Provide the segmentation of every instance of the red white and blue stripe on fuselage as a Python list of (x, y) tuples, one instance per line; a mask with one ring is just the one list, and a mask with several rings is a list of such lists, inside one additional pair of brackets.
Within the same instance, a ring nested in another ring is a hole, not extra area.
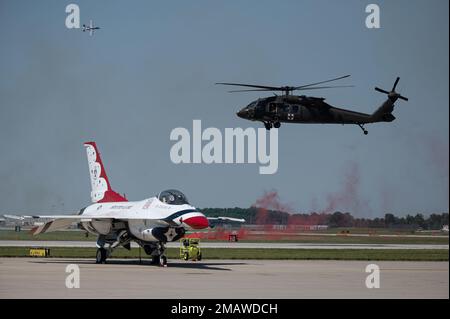
[(203, 229), (208, 227), (209, 225), (208, 219), (201, 213), (193, 209), (186, 209), (174, 213), (170, 215), (163, 219), (166, 222), (170, 225), (176, 226), (181, 225), (185, 225), (193, 229)]

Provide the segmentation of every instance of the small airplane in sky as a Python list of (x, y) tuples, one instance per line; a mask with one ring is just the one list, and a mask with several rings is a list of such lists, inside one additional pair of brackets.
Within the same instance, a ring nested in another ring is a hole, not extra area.
[(91, 19), (90, 22), (89, 26), (86, 26), (84, 23), (83, 26), (82, 32), (89, 31), (90, 36), (92, 36), (94, 31), (100, 29), (100, 27), (97, 27), (93, 25), (93, 21)]
[[(131, 248), (130, 242), (133, 241), (140, 245), (152, 259), (152, 263), (166, 266), (165, 245), (168, 242), (176, 241), (183, 237), (187, 231), (204, 229), (209, 227), (208, 218), (189, 203), (186, 197), (182, 192), (172, 189), (160, 192), (157, 196), (138, 201), (130, 202), (123, 196), (112, 189), (95, 142), (88, 142), (84, 144), (86, 149), (90, 173), (91, 189), (91, 199), (93, 204), (81, 209), (77, 214), (67, 215), (48, 215), (26, 216), (4, 215), (6, 217), (17, 219), (31, 218), (50, 219), (31, 229), (34, 235), (53, 231), (69, 227), (72, 223), (78, 223), (79, 227), (97, 236), (97, 244), (96, 263), (105, 263), (107, 258), (115, 248), (122, 246), (127, 249)], [(232, 221), (245, 222), (245, 220), (223, 217), (212, 218), (213, 223), (218, 219), (222, 221), (227, 220)]]

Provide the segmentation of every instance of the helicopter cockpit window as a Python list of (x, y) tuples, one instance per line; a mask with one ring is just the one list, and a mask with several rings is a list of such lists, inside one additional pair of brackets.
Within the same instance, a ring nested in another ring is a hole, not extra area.
[(159, 200), (164, 203), (171, 205), (176, 205), (189, 204), (187, 199), (185, 195), (181, 192), (177, 190), (166, 190), (160, 193), (158, 197)]
[(298, 113), (299, 109), (299, 106), (297, 105), (291, 105), (291, 113)]
[(276, 112), (277, 108), (277, 105), (275, 103), (271, 102), (270, 104), (269, 102), (269, 112)]
[(256, 106), (257, 102), (258, 101), (254, 101), (252, 102), (246, 107), (245, 108), (245, 109), (249, 109), (255, 106)]

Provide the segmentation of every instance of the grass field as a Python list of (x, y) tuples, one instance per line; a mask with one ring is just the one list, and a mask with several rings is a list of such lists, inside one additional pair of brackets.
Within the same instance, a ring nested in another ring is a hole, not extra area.
[(302, 243), (331, 244), (449, 244), (449, 238), (431, 237), (380, 237), (376, 236), (360, 237), (347, 236), (347, 235), (330, 236), (324, 235), (325, 236), (315, 235), (314, 236), (308, 235), (297, 235), (295, 236), (271, 236), (264, 238), (257, 238), (244, 240), (240, 240), (240, 242), (285, 242)]
[(365, 234), (388, 235), (393, 234), (398, 235), (429, 235), (433, 233), (438, 234), (446, 234), (439, 231), (418, 231), (409, 229), (393, 228), (378, 228), (356, 227), (337, 227), (335, 228), (329, 228), (325, 230), (321, 230), (315, 231), (321, 233), (339, 233), (349, 231), (353, 234)]
[(0, 240), (36, 240), (51, 241), (56, 240), (79, 241), (95, 241), (97, 237), (89, 233), (86, 238), (86, 232), (80, 231), (58, 231), (37, 235), (39, 236), (32, 235), (29, 230), (23, 230), (19, 232), (15, 232), (14, 230), (0, 230)]
[[(356, 249), (344, 249), (340, 250), (330, 249), (250, 249), (240, 248), (232, 249), (210, 248), (203, 248), (202, 253), (204, 259), (270, 259), (293, 260), (367, 260), (400, 261), (449, 261), (449, 251), (444, 249), (430, 250), (398, 250), (388, 249), (384, 250)], [(51, 257), (76, 258), (95, 258), (96, 248), (62, 248), (56, 247), (51, 249)], [(29, 257), (29, 249), (25, 247), (0, 247), (0, 257)], [(128, 258), (139, 259), (139, 248), (134, 248), (129, 251), (122, 248), (117, 248), (114, 252), (111, 258)], [(179, 259), (179, 249), (173, 248), (168, 248), (166, 252), (169, 259)], [(141, 249), (141, 255), (143, 259), (148, 258)]]
[[(364, 237), (355, 237), (343, 234), (336, 236), (330, 236), (326, 234), (322, 236), (316, 233), (313, 235), (279, 235), (257, 236), (250, 235), (239, 240), (242, 242), (297, 242), (306, 243), (329, 244), (449, 244), (449, 237), (435, 237), (431, 236), (427, 237), (402, 237), (400, 234), (399, 237), (380, 237), (375, 235)], [(49, 233), (41, 234), (37, 236), (32, 235), (29, 231), (16, 232), (12, 230), (0, 230), (0, 240), (38, 240), (47, 241), (59, 240), (72, 241), (96, 241), (96, 236), (89, 234), (86, 238), (86, 233), (81, 231), (58, 231)], [(202, 241), (209, 241), (205, 239)]]

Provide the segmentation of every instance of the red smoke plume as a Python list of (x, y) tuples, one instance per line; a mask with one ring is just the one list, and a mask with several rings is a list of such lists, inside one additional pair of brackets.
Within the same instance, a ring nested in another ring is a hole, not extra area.
[(326, 213), (319, 214), (315, 213), (309, 214), (293, 214), (294, 211), (290, 205), (282, 203), (276, 190), (269, 192), (265, 192), (263, 196), (257, 200), (253, 207), (257, 208), (257, 211), (255, 220), (255, 224), (262, 225), (267, 225), (280, 224), (279, 218), (275, 220), (269, 213), (269, 211), (273, 211), (287, 213), (286, 219), (282, 221), (282, 224), (289, 225), (315, 225), (324, 224), (327, 218)]
[(446, 142), (439, 138), (434, 136), (430, 136), (432, 137), (425, 138), (425, 146), (433, 167), (435, 169), (445, 188), (445, 191), (448, 196), (449, 192), (449, 146), (448, 141)]
[(274, 224), (275, 222), (270, 216), (268, 211), (270, 210), (280, 212), (284, 212), (288, 213), (293, 210), (287, 205), (281, 203), (277, 191), (271, 191), (269, 192), (265, 192), (263, 196), (257, 200), (255, 204), (251, 206), (258, 208), (257, 211), (255, 223), (259, 225), (264, 224)]
[(357, 214), (365, 212), (370, 212), (368, 201), (361, 199), (359, 192), (360, 186), (360, 178), (359, 167), (357, 163), (351, 162), (346, 169), (342, 186), (342, 189), (337, 192), (327, 195), (327, 204), (325, 208), (320, 213), (333, 213), (338, 210), (343, 210), (348, 211), (354, 214)]
[[(257, 200), (253, 207), (257, 208), (255, 223), (259, 225), (280, 224), (279, 219), (274, 220), (268, 211), (275, 211), (289, 213), (287, 220), (283, 221), (283, 224), (292, 225), (319, 225), (325, 223), (328, 215), (340, 210), (344, 212), (348, 211), (354, 214), (371, 213), (367, 200), (362, 199), (359, 193), (360, 185), (360, 175), (358, 163), (351, 162), (345, 170), (341, 189), (334, 193), (329, 194), (326, 198), (326, 206), (322, 209), (315, 209), (320, 213), (304, 214), (293, 214), (294, 210), (289, 205), (282, 203), (276, 191), (265, 192), (263, 196)], [(314, 197), (314, 205), (317, 206), (317, 201)]]

